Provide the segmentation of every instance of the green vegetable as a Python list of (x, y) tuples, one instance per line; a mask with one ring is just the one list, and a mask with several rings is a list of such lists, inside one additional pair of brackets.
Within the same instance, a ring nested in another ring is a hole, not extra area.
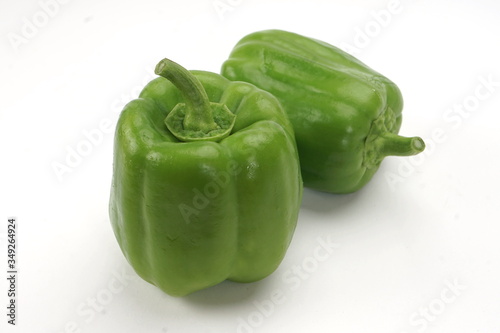
[(349, 193), (360, 189), (372, 178), (384, 157), (391, 155), (406, 156), (417, 154), (424, 150), (425, 144), (420, 137), (407, 138), (397, 135), (401, 125), (403, 102), (400, 91), (394, 83), (343, 51), (326, 43), (292, 33), (278, 30), (268, 30), (247, 35), (239, 41), (222, 67), (222, 75), (232, 80), (249, 82), (275, 95), (282, 104), (292, 123), (295, 131), (301, 166), (305, 186), (333, 193)]
[(247, 83), (230, 81), (217, 74), (199, 71), (188, 71), (172, 61), (164, 59), (157, 66), (156, 73), (162, 76), (150, 82), (142, 91), (139, 98), (127, 104), (119, 117), (115, 135), (113, 174), (110, 202), (110, 217), (113, 230), (123, 253), (137, 273), (144, 279), (171, 295), (180, 296), (215, 285), (226, 279), (239, 282), (252, 282), (266, 277), (276, 269), (284, 256), (295, 229), (302, 195), (302, 180), (293, 130), (279, 102), (270, 94)]

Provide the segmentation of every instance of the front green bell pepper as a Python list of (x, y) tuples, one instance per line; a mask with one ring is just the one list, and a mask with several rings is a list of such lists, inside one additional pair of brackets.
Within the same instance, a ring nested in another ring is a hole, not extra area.
[(276, 269), (284, 256), (295, 229), (302, 195), (302, 181), (293, 130), (279, 102), (270, 94), (247, 83), (230, 81), (215, 73), (186, 70), (174, 62), (164, 59), (157, 66), (156, 73), (162, 76), (150, 82), (136, 99), (127, 104), (120, 115), (115, 134), (113, 174), (110, 202), (110, 218), (113, 230), (124, 255), (139, 276), (173, 296), (182, 296), (217, 284), (227, 279), (239, 282), (252, 282), (266, 277)]
[(275, 95), (282, 104), (294, 127), (305, 186), (332, 193), (347, 193), (356, 191), (365, 185), (375, 173), (384, 157), (391, 155), (407, 156), (420, 153), (426, 145), (420, 137), (407, 138), (398, 135), (402, 120), (403, 100), (399, 89), (394, 83), (350, 55), (329, 44), (293, 33), (279, 30), (266, 30), (247, 35), (239, 41), (222, 67), (222, 75), (232, 80), (249, 82)]

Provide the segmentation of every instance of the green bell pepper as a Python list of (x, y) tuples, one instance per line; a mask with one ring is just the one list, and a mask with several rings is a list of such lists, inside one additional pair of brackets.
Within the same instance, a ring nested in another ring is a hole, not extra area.
[(407, 138), (398, 135), (402, 120), (403, 99), (400, 90), (393, 82), (370, 68), (352, 56), (329, 44), (293, 33), (279, 30), (266, 30), (247, 35), (239, 41), (222, 67), (221, 74), (232, 80), (249, 82), (275, 95), (284, 107), (294, 128), (299, 152), (302, 173), (305, 186), (332, 193), (347, 193), (356, 191), (365, 185), (376, 172), (383, 158), (390, 155), (407, 156), (417, 154), (424, 150), (425, 144), (420, 137)]
[(227, 279), (239, 282), (252, 282), (266, 277), (276, 269), (284, 256), (295, 229), (302, 195), (302, 182), (293, 129), (278, 101), (270, 94), (244, 82), (232, 82), (215, 73), (188, 70), (165, 58), (157, 66), (155, 72), (162, 76), (149, 82), (138, 98), (127, 104), (119, 117), (115, 134), (113, 172), (109, 210), (112, 227), (123, 254), (139, 276), (172, 296), (182, 296), (217, 284)]

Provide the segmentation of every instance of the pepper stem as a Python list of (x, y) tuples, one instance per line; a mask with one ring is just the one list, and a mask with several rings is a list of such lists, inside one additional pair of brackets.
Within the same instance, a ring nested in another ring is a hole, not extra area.
[[(181, 93), (185, 103), (179, 103), (170, 111), (165, 120), (165, 124), (170, 131), (178, 140), (186, 142), (197, 141), (219, 141), (230, 135), (235, 123), (236, 116), (224, 104), (211, 102), (202, 84), (196, 76), (178, 64), (168, 59), (163, 59), (157, 65), (155, 69), (155, 73), (171, 81)], [(216, 74), (205, 73), (203, 77)]]
[(378, 135), (374, 143), (380, 156), (408, 156), (415, 155), (421, 152), (425, 149), (425, 144), (423, 140), (419, 137), (404, 137), (390, 132), (386, 132)]
[(184, 129), (192, 131), (210, 132), (218, 127), (214, 119), (211, 105), (206, 92), (204, 88), (198, 79), (186, 69), (175, 62), (165, 58), (158, 63), (155, 69), (155, 73), (171, 81), (180, 91), (185, 101), (186, 107), (183, 125)]

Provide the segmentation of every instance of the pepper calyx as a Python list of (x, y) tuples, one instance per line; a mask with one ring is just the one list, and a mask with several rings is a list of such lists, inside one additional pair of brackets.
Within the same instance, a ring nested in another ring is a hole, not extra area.
[(178, 140), (186, 142), (197, 141), (219, 141), (228, 136), (231, 132), (235, 122), (236, 116), (228, 109), (226, 105), (219, 103), (210, 102), (206, 92), (200, 81), (190, 72), (180, 65), (170, 60), (165, 58), (158, 63), (155, 69), (155, 73), (171, 81), (179, 90), (184, 99), (184, 103), (178, 103), (167, 116), (164, 122), (168, 129)]
[(394, 115), (392, 109), (388, 108), (385, 113), (373, 122), (365, 142), (365, 147), (363, 164), (367, 169), (377, 167), (386, 156), (410, 156), (420, 154), (425, 148), (425, 143), (421, 137), (407, 137), (401, 136), (394, 132), (393, 126), (395, 123)]

